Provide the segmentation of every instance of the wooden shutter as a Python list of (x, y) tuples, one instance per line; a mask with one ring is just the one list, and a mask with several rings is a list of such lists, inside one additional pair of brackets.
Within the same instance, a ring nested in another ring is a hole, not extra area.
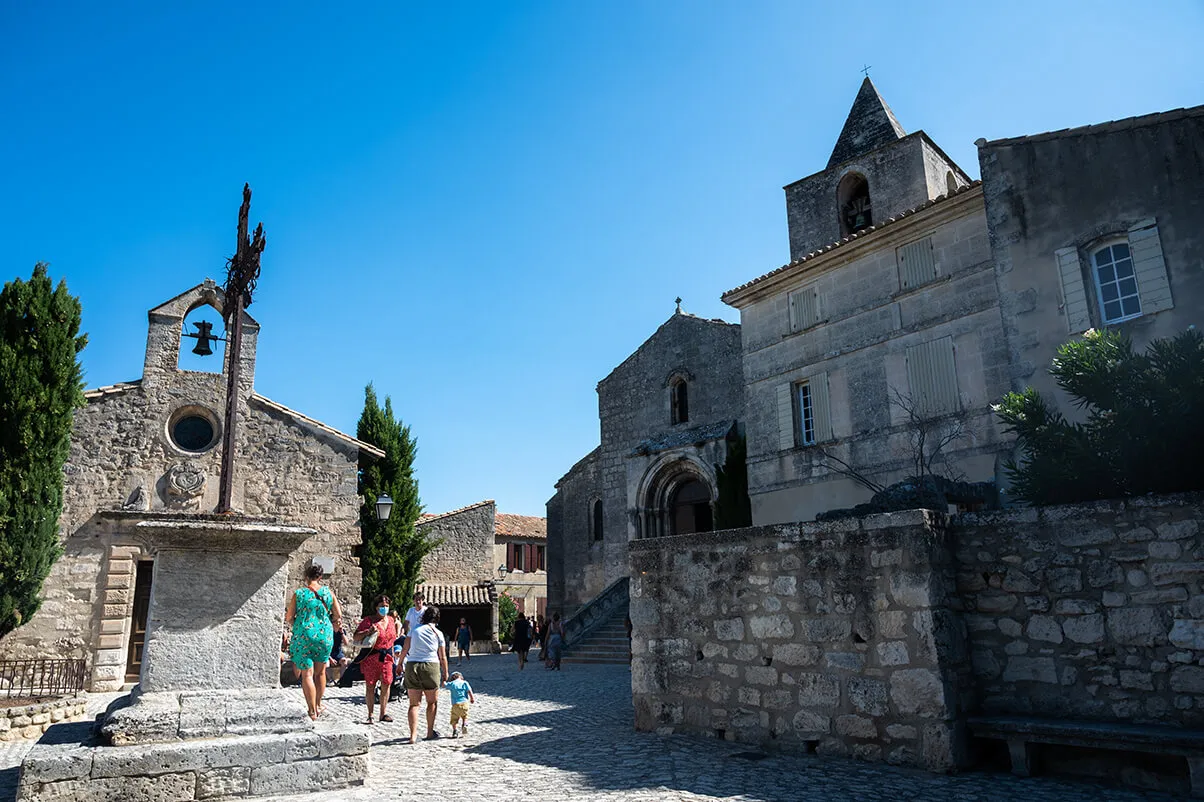
[(814, 422), (814, 435), (816, 443), (821, 443), (832, 439), (832, 432), (829, 397), (828, 381), (826, 371), (809, 377), (808, 384), (811, 389), (811, 399)]
[(935, 415), (955, 410), (960, 406), (952, 337), (946, 337), (908, 348), (906, 353), (907, 369), (911, 402), (917, 412), (923, 415)]
[(1129, 230), (1128, 238), (1143, 314), (1161, 311), (1174, 306), (1158, 230), (1156, 222), (1152, 217), (1135, 223)]
[(777, 386), (777, 414), (779, 433), (779, 450), (788, 450), (795, 448), (795, 419), (793, 405), (793, 386), (790, 382)]
[(903, 246), (897, 249), (897, 257), (899, 266), (900, 286), (904, 290), (920, 286), (933, 280), (936, 276), (936, 269), (931, 236)]
[(788, 293), (788, 301), (791, 331), (799, 331), (812, 327), (821, 321), (820, 302), (817, 285), (813, 285)]
[(1071, 247), (1055, 250), (1056, 263), (1061, 286), (1064, 310), (1066, 315), (1069, 333), (1081, 333), (1091, 327), (1088, 303), (1083, 280), (1081, 267), (1077, 248)]
[(515, 544), (511, 543), (506, 543), (506, 564), (508, 569), (512, 571), (515, 567), (515, 553), (514, 555)]

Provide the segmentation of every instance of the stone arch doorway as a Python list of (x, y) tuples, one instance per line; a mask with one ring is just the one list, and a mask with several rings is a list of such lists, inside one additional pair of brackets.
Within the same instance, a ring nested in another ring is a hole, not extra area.
[(637, 538), (659, 537), (710, 531), (714, 529), (714, 505), (717, 498), (715, 478), (704, 464), (684, 456), (666, 458), (649, 469), (642, 484), (640, 495), (641, 507), (638, 513)]

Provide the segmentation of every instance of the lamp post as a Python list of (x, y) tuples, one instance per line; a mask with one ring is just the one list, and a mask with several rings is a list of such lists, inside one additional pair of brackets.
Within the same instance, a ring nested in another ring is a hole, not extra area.
[(375, 506), (378, 520), (385, 523), (390, 517), (394, 503), (390, 496), (385, 494), (378, 497)]

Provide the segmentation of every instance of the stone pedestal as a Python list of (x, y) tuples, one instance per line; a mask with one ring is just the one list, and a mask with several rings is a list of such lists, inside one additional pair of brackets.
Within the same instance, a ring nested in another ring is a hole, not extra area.
[(141, 514), (128, 522), (156, 557), (140, 683), (133, 693), (112, 705), (97, 728), (65, 725), (35, 746), (22, 766), (18, 799), (219, 799), (318, 790), (362, 783), (367, 773), (368, 733), (341, 724), (314, 725), (300, 700), (279, 688), (279, 648), (288, 583), (289, 555), (315, 531), (232, 516)]

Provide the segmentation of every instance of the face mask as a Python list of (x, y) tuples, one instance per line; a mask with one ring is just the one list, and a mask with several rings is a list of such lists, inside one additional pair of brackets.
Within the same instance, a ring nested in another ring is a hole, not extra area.
[(387, 615), (390, 609), (386, 606), (382, 606), (377, 608), (378, 614), (383, 617)]

